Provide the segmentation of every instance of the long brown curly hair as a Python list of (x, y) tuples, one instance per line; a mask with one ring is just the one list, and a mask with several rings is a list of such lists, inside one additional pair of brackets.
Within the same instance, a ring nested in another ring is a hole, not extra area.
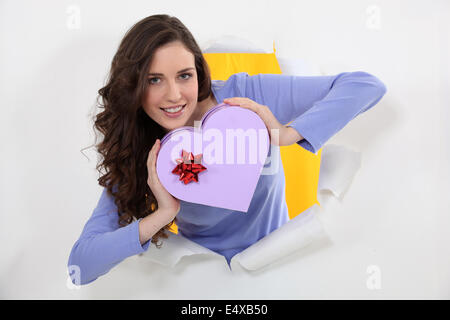
[[(163, 128), (149, 117), (141, 106), (142, 97), (148, 85), (147, 74), (154, 53), (159, 47), (174, 41), (181, 41), (188, 50), (194, 55), (198, 78), (198, 101), (202, 101), (212, 95), (210, 70), (197, 43), (192, 35), (182, 22), (175, 17), (163, 14), (158, 14), (147, 17), (136, 23), (126, 32), (112, 61), (106, 85), (98, 90), (97, 104), (102, 111), (96, 115), (94, 126), (103, 136), (101, 143), (95, 145), (98, 152), (101, 156), (96, 168), (101, 175), (98, 181), (113, 197), (118, 208), (119, 222), (120, 227), (125, 226), (138, 219), (153, 213), (158, 209), (158, 204), (147, 183), (148, 172), (146, 163), (149, 151), (157, 139), (161, 139), (166, 133)], [(167, 238), (165, 231), (170, 228), (176, 219), (162, 228), (150, 240), (159, 248), (157, 243), (160, 237)]]

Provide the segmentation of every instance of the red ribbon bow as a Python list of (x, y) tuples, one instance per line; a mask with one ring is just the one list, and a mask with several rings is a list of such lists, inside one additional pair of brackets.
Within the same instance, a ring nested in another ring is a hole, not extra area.
[[(179, 164), (173, 169), (172, 173), (181, 175), (180, 176), (179, 180), (182, 180), (186, 184), (192, 181), (198, 182), (198, 173), (208, 169), (201, 164), (202, 158), (202, 154), (197, 154), (199, 155), (194, 156), (192, 152), (189, 153), (183, 149), (182, 152), (182, 158), (175, 160)], [(194, 163), (191, 162), (194, 161)]]

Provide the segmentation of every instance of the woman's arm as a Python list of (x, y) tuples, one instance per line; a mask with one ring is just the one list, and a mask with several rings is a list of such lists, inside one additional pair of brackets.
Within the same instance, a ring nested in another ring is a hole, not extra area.
[(289, 145), (294, 143), (299, 142), (303, 139), (304, 139), (303, 136), (300, 135), (297, 130), (287, 125), (285, 133), (286, 137), (286, 141), (288, 141), (289, 142), (285, 145)]
[(149, 215), (143, 218), (138, 220), (139, 222), (139, 240), (141, 245), (147, 247), (147, 242), (161, 229), (165, 226), (170, 223), (165, 221), (165, 216), (161, 214), (160, 209), (157, 209), (156, 211)]
[(279, 122), (295, 129), (302, 138), (297, 143), (309, 151), (315, 153), (334, 135), (359, 114), (371, 109), (383, 96), (386, 92), (386, 86), (376, 77), (366, 72), (357, 71), (355, 72), (345, 72), (331, 76), (294, 76), (271, 74), (261, 74), (250, 76), (246, 73), (239, 73), (232, 75), (230, 79), (243, 97), (247, 97), (261, 104), (268, 106)]
[(87, 222), (79, 238), (75, 243), (71, 251), (68, 262), (69, 272), (73, 283), (79, 285), (90, 283), (108, 271), (126, 258), (143, 252), (147, 250), (150, 244), (151, 237), (163, 227), (167, 224), (156, 212), (142, 219), (137, 220), (126, 226), (119, 228), (118, 219), (118, 211), (112, 196), (107, 193), (107, 189), (104, 188), (97, 206), (92, 215)]

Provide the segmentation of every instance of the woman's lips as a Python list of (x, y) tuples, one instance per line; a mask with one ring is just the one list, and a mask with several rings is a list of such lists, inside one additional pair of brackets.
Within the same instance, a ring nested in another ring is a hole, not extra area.
[(178, 117), (183, 113), (186, 106), (186, 104), (184, 105), (183, 106), (180, 111), (173, 113), (168, 112), (161, 108), (164, 114), (168, 117), (172, 118), (176, 118)]

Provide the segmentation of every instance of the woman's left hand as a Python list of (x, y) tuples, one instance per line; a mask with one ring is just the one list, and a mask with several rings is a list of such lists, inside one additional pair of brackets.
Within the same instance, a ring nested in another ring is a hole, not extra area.
[[(232, 105), (236, 105), (253, 111), (258, 114), (265, 124), (268, 130), (271, 144), (278, 146), (287, 146), (297, 142), (303, 139), (303, 138), (294, 128), (283, 125), (277, 120), (271, 111), (268, 106), (262, 105), (248, 98), (244, 97), (235, 97), (231, 98), (223, 99), (223, 102)], [(276, 133), (278, 129), (278, 138)]]

